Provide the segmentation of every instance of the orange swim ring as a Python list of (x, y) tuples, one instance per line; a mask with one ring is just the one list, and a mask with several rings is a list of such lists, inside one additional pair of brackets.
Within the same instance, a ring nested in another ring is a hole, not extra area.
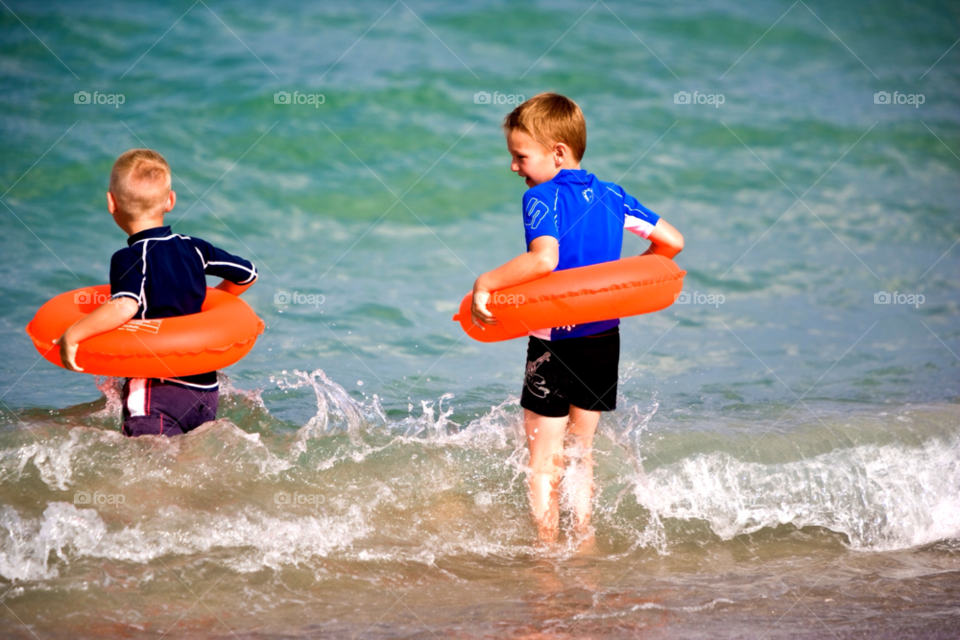
[[(192, 375), (216, 370), (240, 361), (253, 347), (257, 337), (264, 332), (264, 323), (247, 304), (237, 296), (208, 287), (201, 313), (155, 320), (132, 320), (112, 331), (93, 337), (80, 344), (76, 359), (78, 365), (88, 373), (107, 376), (161, 378)], [(62, 366), (58, 347), (53, 343), (72, 325), (110, 297), (110, 285), (101, 285), (60, 294), (43, 305), (25, 330), (42, 356), (55, 365)]]
[(671, 259), (654, 254), (635, 257), (554, 272), (543, 278), (493, 292), (488, 308), (498, 321), (498, 325), (484, 325), (483, 329), (473, 325), (471, 317), (471, 293), (463, 298), (458, 314), (453, 317), (472, 338), (482, 342), (496, 342), (524, 336), (535, 330), (614, 319), (654, 312), (670, 306), (681, 291), (685, 273)]

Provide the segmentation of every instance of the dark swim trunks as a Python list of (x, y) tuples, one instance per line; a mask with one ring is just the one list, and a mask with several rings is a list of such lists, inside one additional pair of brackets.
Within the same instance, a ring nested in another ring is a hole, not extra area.
[(546, 341), (532, 336), (529, 340), (525, 376), (520, 405), (524, 408), (546, 417), (561, 417), (569, 415), (570, 405), (593, 411), (614, 411), (616, 404), (620, 343), (619, 328), (615, 328), (594, 335), (553, 341)]
[(148, 435), (174, 436), (186, 433), (206, 422), (215, 420), (218, 406), (218, 389), (208, 390), (191, 389), (186, 387), (157, 379), (131, 378), (125, 382), (122, 395), (123, 409), (123, 422), (122, 433), (129, 437)]

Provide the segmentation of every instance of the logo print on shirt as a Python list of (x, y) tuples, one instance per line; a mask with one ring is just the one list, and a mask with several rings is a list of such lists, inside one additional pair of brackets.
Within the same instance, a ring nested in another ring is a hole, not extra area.
[(592, 202), (594, 196), (593, 192), (591, 188), (586, 189), (582, 191), (583, 196), (588, 203)]
[(525, 216), (525, 225), (532, 229), (536, 229), (549, 211), (548, 206), (544, 203), (535, 198), (531, 198), (526, 205)]

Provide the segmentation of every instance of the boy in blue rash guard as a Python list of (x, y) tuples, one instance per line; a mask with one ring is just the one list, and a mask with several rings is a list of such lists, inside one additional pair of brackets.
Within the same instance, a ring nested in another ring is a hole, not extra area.
[[(111, 299), (68, 329), (59, 340), (61, 361), (66, 369), (82, 372), (75, 360), (79, 342), (114, 329), (133, 319), (159, 319), (200, 313), (206, 294), (206, 274), (224, 278), (217, 288), (238, 296), (255, 282), (258, 273), (252, 263), (215, 247), (203, 240), (172, 233), (171, 228), (164, 225), (164, 214), (172, 210), (177, 196), (171, 189), (171, 172), (165, 159), (157, 152), (146, 149), (133, 149), (122, 154), (113, 165), (107, 197), (108, 209), (115, 221), (129, 236), (126, 247), (113, 254), (110, 269)], [(218, 374), (213, 371), (196, 375), (158, 379), (132, 378), (126, 380), (123, 389), (123, 433), (128, 436), (153, 435), (171, 436), (186, 433), (204, 423), (215, 419), (218, 406)]]
[[(579, 167), (586, 147), (586, 127), (583, 113), (571, 99), (554, 93), (542, 93), (520, 105), (503, 120), (512, 168), (530, 187), (522, 199), (527, 252), (496, 269), (480, 276), (474, 284), (472, 314), (475, 325), (497, 324), (486, 305), (494, 291), (543, 277), (552, 272), (620, 259), (624, 228), (652, 242), (646, 253), (673, 257), (683, 249), (682, 234), (615, 184), (602, 181)], [(555, 542), (559, 532), (559, 484), (564, 471), (564, 435), (569, 434), (580, 452), (571, 458), (580, 457), (585, 478), (574, 489), (572, 500), (574, 523), (579, 533), (588, 540), (593, 484), (592, 440), (602, 411), (613, 411), (616, 405), (619, 353), (619, 319), (536, 331), (530, 334), (521, 404), (524, 409), (524, 426), (530, 451), (530, 504), (541, 541)]]

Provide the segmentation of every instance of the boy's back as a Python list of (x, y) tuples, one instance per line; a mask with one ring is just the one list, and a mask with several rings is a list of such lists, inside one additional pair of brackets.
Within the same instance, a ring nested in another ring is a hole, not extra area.
[[(172, 233), (170, 227), (163, 224), (164, 216), (176, 204), (176, 195), (171, 188), (171, 172), (166, 160), (157, 152), (147, 149), (132, 149), (121, 155), (113, 165), (107, 197), (108, 209), (115, 221), (128, 235), (127, 247), (113, 253), (110, 271), (111, 299), (68, 329), (59, 340), (61, 359), (67, 369), (81, 371), (75, 360), (79, 344), (92, 337), (115, 329), (132, 319), (156, 320), (201, 312), (206, 295), (206, 274), (225, 278), (216, 288), (235, 295), (241, 295), (257, 278), (257, 271), (250, 262), (221, 250), (202, 240)], [(215, 371), (177, 378), (172, 370), (168, 379), (129, 378), (123, 387), (123, 433), (128, 436), (181, 434), (215, 418), (218, 405), (218, 375)]]
[[(201, 239), (173, 233), (168, 225), (141, 230), (127, 239), (128, 246), (114, 253), (111, 260), (110, 277), (112, 299), (127, 297), (135, 300), (138, 304), (137, 319), (160, 319), (200, 313), (206, 295), (206, 275), (216, 276), (243, 286), (257, 278), (256, 268), (250, 262), (226, 252)], [(213, 389), (217, 387), (216, 371), (190, 376), (164, 378), (170, 382), (201, 389)]]
[(137, 319), (158, 319), (186, 315), (200, 312), (207, 290), (205, 275), (213, 275), (241, 284), (252, 282), (257, 276), (256, 270), (250, 262), (221, 250), (201, 239), (173, 233), (168, 225), (144, 230), (128, 237), (128, 246), (113, 253), (110, 271), (112, 297), (128, 296), (138, 301), (139, 307)]
[[(618, 260), (621, 254), (624, 227), (643, 237), (648, 237), (659, 220), (659, 216), (645, 207), (616, 184), (601, 181), (596, 176), (581, 169), (562, 169), (553, 179), (530, 188), (523, 196), (523, 206), (526, 243), (528, 247), (534, 239), (545, 235), (557, 238), (559, 245), (559, 259), (556, 271)], [(619, 319), (537, 331), (530, 334), (541, 339), (554, 340), (592, 335), (619, 326)]]

